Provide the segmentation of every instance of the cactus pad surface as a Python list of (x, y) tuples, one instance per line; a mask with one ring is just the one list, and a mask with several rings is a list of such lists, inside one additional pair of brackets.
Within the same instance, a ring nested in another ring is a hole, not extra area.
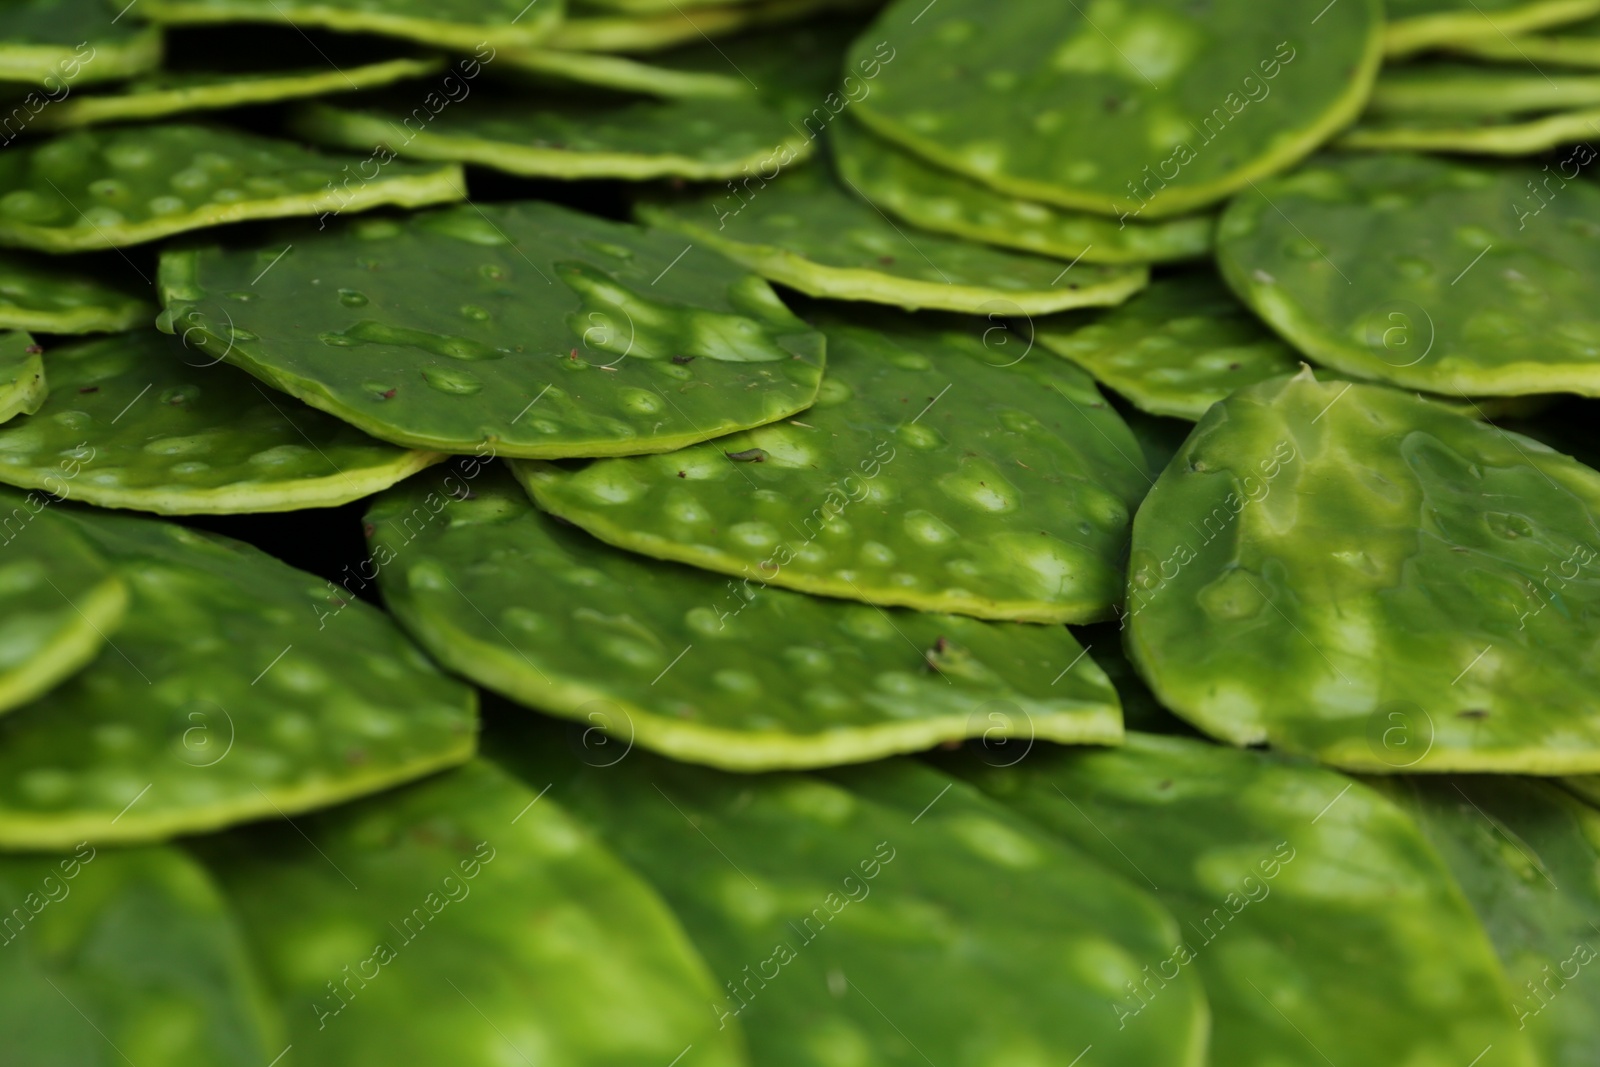
[(427, 0), (143, 0), (143, 17), (169, 25), (212, 25), (238, 22), (287, 24), (299, 27), (313, 27), (343, 33), (370, 33), (413, 40), (431, 47), (468, 52), (488, 45), (491, 49), (529, 47), (540, 44), (562, 19), (566, 0)]
[(337, 505), (375, 493), (442, 458), (441, 454), (402, 449), (373, 439), (348, 424), (265, 387), (246, 373), (185, 347), (179, 339), (149, 330), (60, 346), (49, 353), (52, 393), (36, 412), (0, 427), (0, 481), (24, 488), (48, 490), (61, 484), (61, 457), (75, 457), (79, 470), (70, 484), (70, 498), (103, 507), (129, 508), (166, 514), (265, 512)]
[(1297, 377), (1246, 388), (1210, 409), (1157, 482), (1135, 519), (1127, 605), (1129, 653), (1164, 704), (1214, 737), (1240, 745), (1264, 742), (1338, 766), (1375, 772), (1471, 770), (1556, 774), (1600, 771), (1600, 720), (1591, 661), (1575, 651), (1594, 639), (1600, 593), (1600, 474), (1532, 440), (1468, 418), (1394, 389)]
[(111, 561), (131, 592), (126, 619), (94, 662), (42, 698), (0, 719), (0, 848), (70, 848), (77, 842), (139, 843), (327, 806), (465, 761), (475, 745), (475, 693), (438, 672), (383, 614), (335, 587), (242, 544), (158, 521), (85, 509), (60, 514)]
[(660, 201), (640, 206), (641, 219), (651, 225), (676, 230), (775, 282), (817, 297), (982, 314), (991, 310), (1007, 316), (1045, 314), (1072, 308), (1118, 304), (1147, 283), (1149, 271), (1141, 267), (1076, 264), (992, 248), (956, 238), (907, 231), (840, 186), (825, 168), (807, 167), (784, 174), (778, 181), (752, 189), (749, 201), (719, 188), (695, 197)]
[[(3, 490), (0, 494), (0, 712), (7, 712), (43, 695), (91, 662), (123, 620), (128, 600), (128, 587), (96, 549), (53, 511), (51, 498), (37, 493), (21, 494)], [(58, 494), (67, 492), (64, 474), (52, 486)]]
[(1329, 157), (1241, 196), (1227, 208), (1219, 228), (1218, 262), (1232, 289), (1280, 334), (1316, 361), (1352, 375), (1443, 394), (1474, 396), (1557, 392), (1600, 393), (1600, 315), (1582, 280), (1600, 268), (1600, 188), (1532, 165), (1487, 165), (1400, 154)]
[(473, 486), (473, 499), (439, 503), (449, 520), (432, 522), (431, 478), (417, 479), (381, 498), (367, 515), (375, 557), (397, 561), (379, 572), (385, 602), (420, 643), (448, 668), (526, 705), (608, 732), (616, 742), (730, 770), (751, 771), (865, 761), (969, 737), (1016, 738), (1018, 750), (1036, 738), (1068, 743), (1115, 743), (1122, 737), (1117, 702), (1109, 683), (1065, 629), (879, 609), (746, 583), (612, 549), (536, 510), (510, 476), (500, 473)]
[(159, 28), (142, 24), (137, 17), (124, 20), (116, 17), (116, 9), (103, 0), (24, 0), (0, 7), (0, 81), (42, 84), (53, 95), (65, 88), (131, 77), (156, 67), (162, 59), (162, 38)]
[(869, 316), (818, 318), (829, 339), (829, 372), (815, 408), (795, 419), (657, 457), (602, 460), (577, 470), (546, 464), (517, 464), (518, 475), (541, 507), (622, 548), (805, 592), (993, 619), (1059, 622), (1103, 618), (1119, 594), (1128, 515), (1149, 484), (1138, 442), (1085, 374), (1062, 360), (1028, 352), (1021, 337), (940, 320), (925, 322), (887, 311)]
[(461, 199), (466, 195), (460, 169), (391, 162), (370, 179), (349, 169), (371, 161), (316, 153), (294, 143), (216, 127), (176, 124), (79, 130), (0, 152), (0, 186), (8, 190), (0, 199), (0, 244), (64, 252), (134, 245), (189, 230), (245, 220), (366, 210), (381, 205), (417, 206)]
[(1319, 12), (1307, 6), (1262, 7), (1242, 0), (1212, 4), (1201, 21), (1183, 0), (1053, 11), (1049, 17), (996, 19), (986, 0), (945, 0), (928, 11), (924, 0), (895, 0), (850, 52), (852, 61), (867, 54), (873, 40), (888, 40), (898, 53), (853, 111), (873, 131), (922, 157), (1014, 196), (1122, 218), (1151, 220), (1194, 212), (1295, 163), (1356, 116), (1366, 98), (1379, 65), (1383, 17), (1378, 0), (1341, 3)]
[(1065, 209), (1001, 193), (975, 180), (931, 164), (868, 131), (846, 116), (827, 126), (836, 168), (842, 181), (856, 193), (889, 214), (923, 229), (1007, 248), (1090, 263), (1155, 263), (1204, 257), (1211, 251), (1216, 219), (1208, 214), (1159, 221), (1115, 220), (1101, 215)]
[(737, 1029), (719, 1029), (707, 1005), (718, 995), (713, 980), (675, 919), (648, 885), (561, 809), (566, 798), (524, 786), (491, 764), (476, 761), (442, 776), (351, 805), (204, 841), (196, 847), (228, 891), (287, 1021), (296, 1064), (305, 1067), (380, 1067), (400, 1063), (490, 1067), (545, 1061), (578, 1067), (667, 1064), (690, 1048), (695, 1065), (739, 1067), (745, 1063)]
[(1130, 880), (1150, 890), (1179, 920), (1180, 939), (1167, 945), (1112, 1007), (1128, 1034), (1150, 1025), (1174, 974), (1199, 974), (1212, 1012), (1210, 1063), (1251, 1067), (1320, 1061), (1317, 1052), (1340, 1064), (1372, 1060), (1444, 1064), (1481, 1055), (1488, 1044), (1507, 1066), (1532, 1067), (1541, 1062), (1509, 1009), (1511, 987), (1480, 925), (1448, 870), (1408, 816), (1372, 789), (1334, 772), (1182, 738), (1129, 734), (1127, 747), (1115, 750), (1048, 750), (1008, 770), (988, 767), (973, 758), (951, 763), (987, 791)]
[(47, 393), (40, 348), (26, 332), (12, 331), (0, 334), (0, 424), (20, 414), (32, 414), (43, 404)]
[[(546, 783), (667, 898), (722, 985), (711, 1012), (721, 1023), (743, 1026), (753, 1062), (779, 1067), (812, 1067), (853, 1062), (911, 1066), (934, 1054), (941, 1067), (978, 1067), (999, 1062), (1069, 1062), (1089, 1047), (1106, 1067), (1143, 1064), (1195, 1067), (1204, 1062), (1205, 1008), (1194, 973), (1177, 976), (1151, 1008), (1151, 1026), (1119, 1030), (1109, 1006), (1145, 962), (1164, 955), (1181, 932), (1149, 895), (960, 783), (909, 760), (817, 777), (793, 774), (736, 777), (676, 767), (637, 751), (609, 769), (587, 766), (555, 744), (512, 740), (501, 757), (530, 783)], [(1019, 989), (1057, 990), (1052, 997), (1018, 997)]]
[(319, 233), (305, 226), (260, 249), (201, 248), (164, 254), (160, 280), (171, 327), (208, 352), (386, 441), (438, 451), (537, 457), (612, 455), (668, 450), (792, 415), (814, 402), (822, 376), (825, 339), (789, 312), (765, 281), (704, 250), (686, 249), (684, 239), (535, 202), (489, 206), (472, 205), (395, 220), (352, 220)]
[(0, 252), (0, 329), (32, 330), (44, 333), (70, 334), (125, 331), (154, 320), (154, 303), (125, 283), (74, 264), (65, 270), (60, 264), (24, 252)]

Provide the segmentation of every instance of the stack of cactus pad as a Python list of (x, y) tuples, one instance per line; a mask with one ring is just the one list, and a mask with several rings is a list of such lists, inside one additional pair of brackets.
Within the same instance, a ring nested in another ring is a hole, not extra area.
[(11, 0), (0, 6), (0, 1062), (14, 1067), (1290, 1067), (1595, 1067), (1600, 1051), (1600, 457), (1588, 425), (1600, 395), (1600, 0), (990, 3), (966, 0)]

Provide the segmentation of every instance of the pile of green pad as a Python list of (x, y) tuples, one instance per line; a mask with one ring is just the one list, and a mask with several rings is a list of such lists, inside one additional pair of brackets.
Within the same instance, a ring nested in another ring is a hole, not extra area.
[(1600, 359), (1600, 0), (1350, 0), (1302, 5), (1136, 0), (1058, 5), (935, 0), (12, 0), (0, 6), (0, 1061), (10, 1067), (1288, 1067), (1591, 1067), (1600, 1061)]

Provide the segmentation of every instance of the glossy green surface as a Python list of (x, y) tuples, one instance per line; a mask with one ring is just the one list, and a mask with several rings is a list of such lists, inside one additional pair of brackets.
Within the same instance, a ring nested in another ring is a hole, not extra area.
[(751, 189), (748, 201), (717, 189), (694, 197), (648, 202), (639, 207), (640, 220), (654, 226), (673, 229), (774, 281), (816, 297), (981, 314), (1028, 315), (1119, 303), (1148, 282), (1147, 268), (1079, 264), (1005, 251), (955, 238), (904, 229), (840, 185), (823, 165), (791, 170), (775, 182)]
[(64, 270), (60, 261), (20, 252), (0, 252), (0, 329), (32, 330), (44, 333), (70, 334), (124, 331), (151, 322), (157, 313), (153, 303), (136, 284), (129, 284), (132, 271), (97, 271), (74, 262)]
[(1210, 735), (1241, 745), (1266, 742), (1340, 766), (1376, 772), (1474, 770), (1555, 774), (1600, 771), (1600, 709), (1594, 704), (1595, 666), (1584, 652), (1600, 627), (1600, 474), (1537, 443), (1386, 387), (1310, 380), (1309, 376), (1270, 381), (1235, 394), (1207, 413), (1142, 505), (1134, 524), (1127, 607), (1130, 655), (1163, 702)]
[(789, 416), (813, 403), (822, 377), (824, 338), (790, 313), (764, 281), (673, 235), (656, 233), (539, 202), (458, 207), (399, 219), (363, 220), (290, 230), (260, 249), (206, 247), (164, 253), (159, 280), (171, 327), (208, 355), (223, 359), (383, 440), (436, 451), (542, 457), (660, 452)]
[[(471, 500), (446, 500), (427, 476), (383, 496), (365, 515), (374, 559), (395, 561), (378, 572), (385, 603), (411, 634), (448, 669), (531, 707), (561, 716), (674, 758), (741, 771), (860, 762), (969, 737), (1024, 745), (1036, 738), (1072, 743), (1117, 743), (1122, 725), (1111, 685), (1064, 628), (997, 623), (876, 608), (732, 581), (705, 571), (651, 560), (608, 547), (536, 510), (508, 474), (497, 472), (473, 484)], [(437, 508), (447, 519), (424, 522)]]
[(118, 19), (117, 8), (102, 0), (13, 0), (0, 8), (0, 81), (42, 84), (56, 98), (70, 87), (129, 77), (157, 67), (162, 57), (162, 39), (159, 29), (141, 23), (138, 18)]
[(68, 848), (78, 841), (125, 843), (149, 841), (332, 805), (467, 760), (475, 746), (475, 692), (439, 673), (381, 612), (246, 545), (151, 519), (64, 508), (58, 513), (110, 560), (131, 591), (126, 619), (94, 662), (44, 697), (0, 719), (0, 848)]
[(33, 414), (44, 402), (47, 392), (40, 347), (25, 331), (0, 332), (0, 424), (19, 415)]
[[(115, 632), (125, 616), (129, 589), (104, 558), (51, 508), (52, 498), (39, 493), (23, 494), (0, 490), (0, 713), (38, 698), (82, 669), (102, 650), (108, 632)], [(64, 472), (71, 469), (69, 458), (61, 475), (51, 486), (59, 496), (71, 492)]]
[(670, 912), (648, 886), (563, 811), (564, 797), (524, 786), (489, 764), (477, 761), (428, 781), (297, 821), (295, 827), (273, 824), (200, 841), (196, 847), (229, 892), (281, 1008), (298, 1067), (387, 1067), (400, 1063), (487, 1067), (550, 1063), (586, 1067), (685, 1064), (737, 1067), (745, 1062), (737, 1029), (718, 1029), (705, 1004), (716, 994), (712, 978)]
[(1200, 209), (1297, 162), (1358, 114), (1378, 68), (1382, 22), (1379, 0), (1353, 0), (1316, 11), (1308, 5), (1262, 5), (1244, 0), (1216, 0), (1198, 20), (1187, 0), (1155, 0), (1132, 7), (1108, 4), (995, 19), (989, 0), (948, 0), (928, 9), (925, 0), (894, 0), (856, 45), (851, 61), (870, 53), (873, 41), (889, 40), (898, 54), (853, 111), (870, 129), (919, 155), (1013, 196), (1124, 218), (1163, 219)]
[(438, 453), (405, 450), (373, 439), (345, 423), (265, 387), (244, 372), (203, 355), (152, 329), (62, 346), (48, 353), (51, 394), (36, 413), (0, 426), (0, 481), (23, 488), (51, 490), (62, 482), (61, 457), (73, 456), (79, 468), (70, 485), (71, 498), (102, 507), (129, 508), (166, 514), (266, 512), (339, 505), (377, 492), (442, 458)]
[(882, 312), (870, 317), (814, 316), (829, 338), (829, 370), (816, 405), (798, 418), (662, 456), (599, 461), (577, 469), (546, 464), (518, 464), (518, 474), (541, 507), (622, 548), (804, 592), (1002, 620), (1083, 621), (1106, 616), (1119, 593), (1130, 511), (1149, 485), (1138, 443), (1084, 373), (1056, 358), (1027, 352), (1026, 340), (999, 327)]
[(1195, 420), (1234, 389), (1298, 370), (1300, 355), (1264, 327), (1209, 270), (1164, 276), (1125, 304), (1091, 319), (1071, 316), (1035, 323), (1037, 344), (1081, 366), (1100, 382), (1151, 414)]
[(659, 100), (609, 93), (575, 94), (569, 89), (561, 94), (479, 96), (452, 107), (438, 126), (424, 125), (433, 116), (408, 93), (354, 105), (313, 104), (296, 118), (295, 130), (317, 143), (355, 149), (377, 146), (406, 158), (472, 163), (527, 177), (643, 180), (666, 177), (700, 180), (724, 179), (806, 158), (813, 146), (753, 95)]
[(441, 71), (446, 67), (442, 60), (404, 58), (329, 69), (233, 73), (160, 73), (143, 77), (107, 92), (68, 96), (40, 111), (30, 127), (39, 131), (72, 128), (111, 122), (140, 121), (189, 112), (231, 108), (368, 89)]
[(1233, 201), (1219, 227), (1218, 262), (1228, 283), (1270, 326), (1313, 359), (1351, 375), (1444, 394), (1488, 396), (1551, 392), (1600, 393), (1600, 317), (1586, 280), (1600, 269), (1600, 189), (1578, 177), (1583, 157), (1573, 156), (1556, 167), (1469, 164), (1418, 155), (1330, 156)]
[(545, 784), (660, 890), (708, 961), (720, 990), (706, 1005), (708, 1017), (745, 1030), (753, 1062), (774, 1067), (834, 1067), (843, 1063), (906, 1067), (933, 1062), (945, 1067), (1088, 1062), (1119, 1066), (1197, 1067), (1204, 1062), (1206, 1008), (1193, 974), (1171, 983), (1144, 1028), (1119, 1030), (1112, 1008), (1126, 983), (1180, 934), (1173, 920), (1148, 895), (958, 782), (909, 760), (821, 777), (786, 774), (739, 778), (676, 766), (636, 751), (611, 767), (586, 766), (545, 732), (506, 732), (494, 749), (536, 789)]
[(1549, 1067), (1578, 1067), (1600, 1061), (1600, 983), (1591, 982), (1600, 947), (1600, 814), (1551, 784), (1516, 777), (1467, 777), (1436, 779), (1396, 778), (1384, 792), (1412, 815), (1453, 872), (1502, 959), (1512, 985), (1512, 1010)]
[(204, 25), (237, 22), (284, 23), (345, 33), (371, 33), (414, 40), (433, 47), (465, 52), (480, 48), (529, 47), (539, 44), (561, 20), (566, 0), (539, 0), (535, 5), (523, 0), (142, 0), (142, 16), (160, 23), (176, 25)]
[(1406, 55), (1433, 48), (1449, 48), (1492, 42), (1517, 57), (1514, 35), (1547, 29), (1560, 34), (1565, 25), (1600, 13), (1600, 0), (1386, 0), (1387, 25), (1384, 34), (1384, 50), (1390, 56)]
[(317, 153), (290, 142), (211, 126), (163, 124), (74, 131), (0, 152), (0, 231), (0, 244), (64, 253), (138, 244), (185, 231), (251, 219), (358, 211), (389, 204), (416, 206), (461, 199), (465, 196), (462, 174), (456, 166), (433, 167), (393, 162), (369, 181), (350, 175), (349, 167), (366, 161)]
[(653, 52), (739, 32), (746, 29), (790, 23), (819, 12), (869, 10), (878, 0), (764, 0), (734, 5), (678, 6), (668, 14), (585, 14), (567, 19), (554, 30), (547, 43), (552, 48), (575, 51)]
[(1215, 219), (1210, 216), (1182, 217), (1164, 221), (1117, 220), (1009, 196), (970, 178), (939, 168), (861, 128), (852, 120), (842, 118), (829, 127), (835, 167), (847, 186), (886, 212), (917, 227), (998, 246), (1091, 263), (1129, 263), (1162, 262), (1198, 258), (1211, 252)]
[(1484, 933), (1448, 870), (1407, 815), (1376, 793), (1340, 774), (1181, 738), (1130, 734), (1126, 749), (1096, 751), (1046, 750), (1007, 770), (987, 767), (977, 760), (950, 761), (983, 788), (1141, 886), (1145, 885), (1179, 920), (1180, 936), (1140, 961), (1143, 972), (1123, 990), (1115, 1011), (1129, 1034), (1160, 1025), (1155, 1017), (1177, 978), (1202, 978), (1212, 1014), (1210, 1063), (1242, 1067), (1321, 1063), (1468, 1064), (1488, 1051), (1496, 1065), (1534, 1067), (1541, 1063), (1507, 1004), (1513, 993)]
[(169, 1067), (262, 1067), (283, 1050), (281, 1023), (260, 984), (234, 918), (213, 882), (196, 862), (174, 847), (104, 850), (77, 843), (54, 855), (0, 857), (0, 1017), (7, 1067), (123, 1067), (128, 1063)]

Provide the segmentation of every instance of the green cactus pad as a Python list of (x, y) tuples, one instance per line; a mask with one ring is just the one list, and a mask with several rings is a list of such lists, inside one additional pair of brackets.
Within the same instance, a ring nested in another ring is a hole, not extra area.
[(524, 48), (539, 45), (562, 19), (565, 0), (404, 0), (142, 0), (141, 11), (145, 18), (169, 25), (213, 25), (231, 23), (275, 23), (332, 30), (341, 33), (370, 33), (416, 41), (431, 47), (468, 52), (488, 46), (491, 57), (497, 48)]
[(33, 330), (43, 333), (71, 334), (125, 331), (151, 322), (157, 313), (152, 302), (124, 281), (73, 263), (69, 269), (61, 269), (60, 262), (25, 253), (0, 252), (0, 329)]
[(720, 189), (694, 197), (660, 201), (640, 206), (642, 222), (678, 231), (773, 281), (817, 297), (982, 314), (989, 312), (1010, 316), (1045, 314), (1066, 309), (1119, 303), (1148, 283), (1147, 268), (1078, 264), (1000, 250), (960, 239), (906, 230), (837, 184), (827, 169), (814, 165), (787, 173), (779, 181), (753, 190), (748, 202), (740, 194)]
[(421, 523), (434, 511), (426, 478), (384, 495), (367, 515), (374, 558), (398, 561), (379, 572), (385, 602), (417, 640), (446, 667), (521, 703), (607, 731), (622, 741), (681, 759), (741, 772), (865, 761), (973, 736), (1080, 743), (1116, 743), (1122, 735), (1116, 698), (1105, 678), (1065, 629), (896, 612), (735, 582), (697, 569), (659, 563), (607, 547), (537, 511), (507, 474), (474, 485), (474, 500), (450, 502), (448, 523)]
[(1388, 21), (1384, 33), (1384, 50), (1388, 56), (1404, 56), (1428, 49), (1461, 47), (1494, 42), (1510, 54), (1504, 58), (1526, 59), (1515, 48), (1516, 35), (1553, 28), (1558, 33), (1565, 32), (1566, 25), (1600, 13), (1600, 0), (1385, 0)]
[(131, 508), (165, 514), (267, 512), (339, 505), (375, 493), (444, 457), (437, 453), (404, 450), (372, 439), (345, 423), (264, 387), (246, 373), (189, 350), (177, 339), (149, 330), (63, 346), (49, 352), (51, 395), (36, 413), (0, 427), (0, 482), (31, 489), (60, 487), (62, 457), (73, 456), (80, 470), (69, 486), (71, 498), (105, 508)]
[(742, 96), (750, 91), (749, 85), (736, 74), (710, 71), (682, 70), (640, 62), (623, 56), (541, 49), (502, 53), (499, 59), (501, 64), (557, 84), (572, 83), (666, 98)]
[(444, 70), (443, 60), (402, 58), (339, 68), (250, 73), (162, 73), (144, 77), (108, 92), (69, 96), (40, 110), (29, 127), (40, 131), (160, 118), (188, 112), (223, 109), (374, 88)]
[(552, 34), (546, 44), (553, 49), (590, 52), (655, 52), (749, 29), (790, 23), (821, 12), (870, 9), (878, 0), (762, 0), (734, 5), (676, 6), (671, 12), (655, 14), (586, 14), (563, 21)]
[(851, 62), (869, 55), (874, 41), (887, 40), (897, 53), (853, 111), (874, 132), (933, 162), (1011, 195), (1080, 210), (1146, 221), (1194, 212), (1299, 161), (1357, 115), (1377, 74), (1383, 16), (1379, 0), (1354, 0), (1318, 10), (1308, 5), (1263, 6), (1242, 0), (1212, 3), (1201, 21), (1185, 0), (1062, 10), (1049, 17), (995, 19), (988, 0), (946, 0), (930, 9), (924, 0), (894, 0), (851, 51)]
[(197, 862), (176, 848), (160, 847), (106, 851), (84, 844), (58, 855), (0, 858), (0, 912), (6, 919), (0, 938), (0, 1029), (6, 1034), (6, 1063), (12, 1067), (110, 1067), (128, 1063), (169, 1067), (263, 1067), (283, 1050), (281, 1022), (256, 976), (235, 921), (215, 884)]
[(1505, 1067), (1535, 1067), (1540, 1063), (1507, 1006), (1512, 991), (1489, 942), (1460, 889), (1411, 819), (1375, 791), (1336, 773), (1186, 739), (1130, 734), (1126, 749), (1096, 752), (1049, 749), (1011, 769), (996, 770), (971, 759), (953, 764), (989, 792), (1140, 885), (1154, 884), (1153, 894), (1178, 918), (1182, 936), (1151, 957), (1136, 986), (1123, 990), (1114, 1009), (1130, 1034), (1151, 1026), (1174, 974), (1200, 975), (1212, 1010), (1210, 1063), (1244, 1067), (1321, 1063), (1468, 1064), (1492, 1045), (1494, 1062)]
[(252, 219), (358, 211), (388, 204), (415, 206), (463, 199), (466, 193), (459, 166), (428, 167), (391, 161), (369, 181), (349, 169), (370, 161), (316, 153), (293, 143), (211, 126), (169, 124), (75, 131), (0, 153), (0, 187), (10, 190), (0, 197), (0, 244), (66, 252), (139, 244), (188, 230)]
[(1592, 138), (1600, 131), (1600, 108), (1543, 115), (1478, 119), (1433, 115), (1383, 115), (1364, 119), (1345, 133), (1337, 143), (1339, 148), (1368, 151), (1414, 151), (1501, 156), (1526, 156)]
[(1581, 21), (1548, 28), (1543, 32), (1509, 37), (1493, 36), (1464, 41), (1451, 42), (1448, 47), (1453, 52), (1478, 58), (1518, 63), (1530, 62), (1589, 69), (1600, 67), (1600, 18), (1590, 18)]
[[(41, 696), (89, 664), (123, 620), (129, 591), (102, 556), (50, 507), (54, 500), (40, 493), (21, 494), (0, 490), (0, 712), (7, 712)], [(71, 459), (67, 458), (53, 487), (59, 495), (67, 494)]]
[(194, 344), (386, 441), (438, 451), (536, 457), (612, 455), (669, 450), (792, 415), (814, 402), (822, 376), (825, 340), (788, 311), (764, 281), (672, 234), (656, 233), (538, 202), (454, 208), (395, 220), (352, 220), (319, 233), (306, 226), (261, 249), (172, 251), (162, 255), (161, 284), (172, 324)]
[(1207, 1010), (1195, 974), (1177, 976), (1150, 1010), (1149, 1026), (1119, 1031), (1109, 1004), (1181, 935), (1171, 917), (1143, 891), (947, 776), (908, 760), (828, 775), (731, 776), (673, 765), (637, 751), (610, 768), (585, 766), (546, 732), (507, 733), (494, 749), (536, 789), (546, 784), (664, 895), (707, 960), (719, 986), (708, 1013), (727, 1026), (743, 1026), (753, 1062), (772, 1067), (832, 1067), (839, 1064), (938, 1065), (942, 1067), (990, 1067), (997, 1064), (1070, 1064), (1074, 1057), (1108, 1067), (1203, 1065)]
[(286, 1018), (297, 1067), (387, 1067), (398, 1063), (493, 1067), (548, 1063), (574, 1067), (668, 1066), (676, 1056), (694, 1067), (741, 1067), (745, 1062), (737, 1028), (719, 1029), (707, 1006), (718, 996), (712, 977), (675, 918), (649, 886), (561, 809), (567, 798), (524, 786), (489, 764), (478, 761), (423, 783), (296, 821), (239, 831), (195, 845), (229, 893)]
[(1438, 393), (1473, 396), (1555, 392), (1600, 393), (1600, 320), (1583, 280), (1600, 269), (1600, 188), (1545, 167), (1467, 164), (1429, 157), (1386, 155), (1329, 157), (1233, 201), (1219, 227), (1218, 261), (1229, 285), (1278, 332), (1313, 359), (1348, 374)]
[(1077, 364), (1145, 412), (1195, 421), (1214, 403), (1240, 387), (1296, 371), (1300, 355), (1269, 332), (1209, 270), (1165, 276), (1121, 306), (1088, 321), (1071, 316), (1037, 323), (1037, 343)]
[(1431, 115), (1476, 118), (1600, 106), (1600, 75), (1554, 72), (1552, 76), (1542, 76), (1537, 71), (1452, 61), (1437, 60), (1399, 65), (1385, 70), (1377, 81), (1366, 115), (1407, 116)]
[(67, 87), (126, 78), (156, 68), (162, 59), (162, 40), (159, 28), (142, 24), (137, 16), (124, 20), (116, 16), (117, 9), (103, 0), (25, 0), (5, 4), (0, 10), (0, 81), (42, 84), (55, 93)]
[(846, 186), (890, 214), (923, 229), (1018, 250), (1094, 263), (1138, 263), (1174, 261), (1202, 257), (1211, 251), (1215, 219), (1207, 215), (1152, 222), (1115, 220), (1008, 196), (969, 178), (939, 168), (860, 128), (858, 123), (842, 118), (828, 127), (836, 167)]
[(598, 461), (580, 469), (518, 463), (517, 473), (541, 507), (622, 548), (803, 592), (1002, 620), (1075, 623), (1105, 616), (1119, 595), (1130, 511), (1150, 484), (1136, 439), (1082, 371), (1043, 353), (1028, 355), (1025, 340), (998, 327), (881, 313), (871, 316), (818, 318), (829, 339), (829, 372), (815, 407), (796, 419), (662, 456)]
[(1558, 774), (1600, 771), (1600, 711), (1594, 703), (1595, 668), (1579, 650), (1595, 639), (1600, 591), (1595, 529), (1600, 519), (1600, 474), (1536, 442), (1381, 386), (1315, 381), (1302, 375), (1246, 388), (1211, 409), (1157, 482), (1135, 520), (1127, 606), (1129, 653), (1162, 702), (1212, 736), (1240, 745), (1265, 742), (1347, 768), (1377, 772), (1473, 770)]
[(753, 95), (655, 100), (605, 93), (567, 94), (558, 98), (517, 96), (479, 97), (451, 107), (447, 120), (434, 127), (415, 128), (416, 99), (402, 95), (356, 105), (312, 104), (298, 114), (293, 128), (316, 143), (355, 149), (377, 146), (402, 157), (478, 164), (529, 178), (646, 180), (667, 177), (698, 180), (735, 178), (755, 168), (777, 168), (809, 155), (814, 145)]
[[(574, 7), (582, 13), (615, 12), (638, 15), (664, 15), (672, 12), (678, 7), (677, 0), (574, 0)], [(767, 0), (694, 0), (693, 7), (697, 9), (710, 9), (727, 6), (744, 6), (757, 3), (767, 2)]]
[(26, 332), (0, 332), (0, 424), (20, 414), (34, 414), (44, 402), (47, 391), (40, 348)]
[(1499, 953), (1512, 984), (1512, 1009), (1548, 1065), (1579, 1065), (1600, 1061), (1600, 985), (1587, 980), (1600, 965), (1600, 814), (1559, 788), (1537, 781), (1511, 777), (1470, 777), (1429, 780), (1413, 776), (1397, 779), (1385, 792), (1412, 815), (1451, 869)]
[(376, 791), (468, 759), (474, 747), (475, 693), (442, 675), (375, 607), (348, 599), (338, 588), (245, 545), (150, 519), (86, 510), (61, 514), (109, 559), (132, 591), (126, 619), (91, 665), (34, 703), (0, 719), (0, 848), (66, 848), (81, 840), (121, 843), (146, 842), (252, 820), (292, 815)]

